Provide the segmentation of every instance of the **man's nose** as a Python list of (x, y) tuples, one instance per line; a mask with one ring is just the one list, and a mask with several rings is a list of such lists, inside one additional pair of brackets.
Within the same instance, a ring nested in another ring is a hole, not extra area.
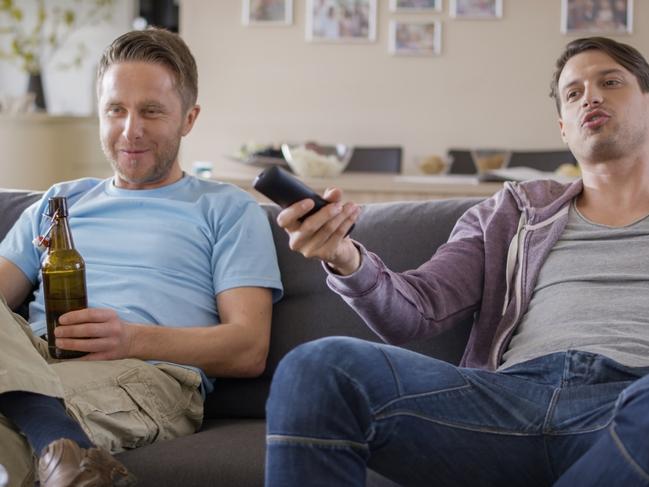
[(123, 134), (126, 139), (130, 141), (135, 140), (142, 137), (143, 129), (143, 125), (141, 117), (136, 114), (129, 114), (126, 119), (124, 127)]
[(597, 106), (601, 104), (603, 100), (603, 94), (600, 88), (595, 85), (587, 85), (585, 88), (584, 95), (582, 99), (582, 103), (584, 107), (593, 106)]

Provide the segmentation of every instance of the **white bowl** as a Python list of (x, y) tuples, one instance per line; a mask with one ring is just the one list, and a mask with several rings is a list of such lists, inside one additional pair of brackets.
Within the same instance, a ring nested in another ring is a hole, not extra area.
[(299, 145), (283, 144), (281, 147), (283, 155), (292, 171), (298, 175), (304, 177), (334, 177), (340, 174), (346, 167), (353, 154), (353, 148), (342, 144), (338, 144), (333, 146), (322, 146), (312, 143)]

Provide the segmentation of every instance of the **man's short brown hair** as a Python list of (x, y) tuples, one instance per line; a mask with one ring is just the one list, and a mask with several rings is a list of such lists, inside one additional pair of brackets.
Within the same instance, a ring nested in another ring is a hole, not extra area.
[(564, 51), (556, 62), (556, 69), (552, 77), (550, 97), (554, 97), (558, 113), (561, 114), (561, 97), (558, 88), (559, 77), (568, 60), (574, 56), (588, 50), (598, 50), (605, 53), (630, 72), (637, 78), (642, 92), (645, 93), (649, 92), (649, 65), (646, 60), (640, 52), (632, 46), (618, 42), (608, 38), (600, 37), (588, 37), (574, 40), (568, 43)]
[(111, 65), (122, 62), (143, 62), (159, 64), (167, 67), (174, 75), (176, 88), (181, 98), (183, 110), (186, 111), (195, 105), (198, 92), (198, 74), (195, 60), (190, 50), (180, 36), (167, 30), (158, 28), (147, 28), (149, 29), (128, 32), (115, 39), (104, 51), (100, 60), (97, 72), (97, 87), (98, 93), (104, 75)]

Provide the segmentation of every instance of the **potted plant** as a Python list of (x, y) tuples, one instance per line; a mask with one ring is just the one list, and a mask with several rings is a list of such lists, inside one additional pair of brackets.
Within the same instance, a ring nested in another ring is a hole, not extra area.
[[(44, 69), (57, 51), (67, 44), (70, 36), (81, 28), (111, 19), (114, 0), (32, 0), (30, 5), (24, 0), (19, 2), (15, 0), (0, 0), (0, 60), (6, 60), (15, 64), (29, 75), (27, 92), (34, 93), (37, 110), (46, 110), (46, 103), (43, 90), (42, 75)], [(77, 43), (76, 52), (69, 61), (57, 65), (61, 67), (79, 67), (86, 52), (84, 43)]]

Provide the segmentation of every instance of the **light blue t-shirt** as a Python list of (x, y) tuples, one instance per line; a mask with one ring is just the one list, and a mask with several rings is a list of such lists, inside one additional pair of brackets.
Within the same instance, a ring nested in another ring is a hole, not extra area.
[[(281, 298), (282, 287), (271, 230), (264, 212), (250, 195), (232, 185), (185, 176), (171, 185), (149, 190), (128, 190), (115, 187), (112, 178), (105, 180), (87, 178), (55, 185), (47, 191), (43, 198), (26, 209), (0, 245), (0, 255), (17, 265), (38, 289), (29, 309), (29, 321), (36, 336), (46, 334), (46, 326), (40, 268), (46, 254), (33, 246), (32, 239), (48, 230), (50, 220), (45, 216), (48, 199), (53, 196), (67, 196), (69, 221), (75, 247), (85, 260), (89, 307), (113, 308), (123, 321), (179, 327), (209, 326), (220, 322), (214, 296), (225, 290), (247, 286), (271, 288), (274, 302)], [(209, 393), (212, 383), (203, 383)]]

